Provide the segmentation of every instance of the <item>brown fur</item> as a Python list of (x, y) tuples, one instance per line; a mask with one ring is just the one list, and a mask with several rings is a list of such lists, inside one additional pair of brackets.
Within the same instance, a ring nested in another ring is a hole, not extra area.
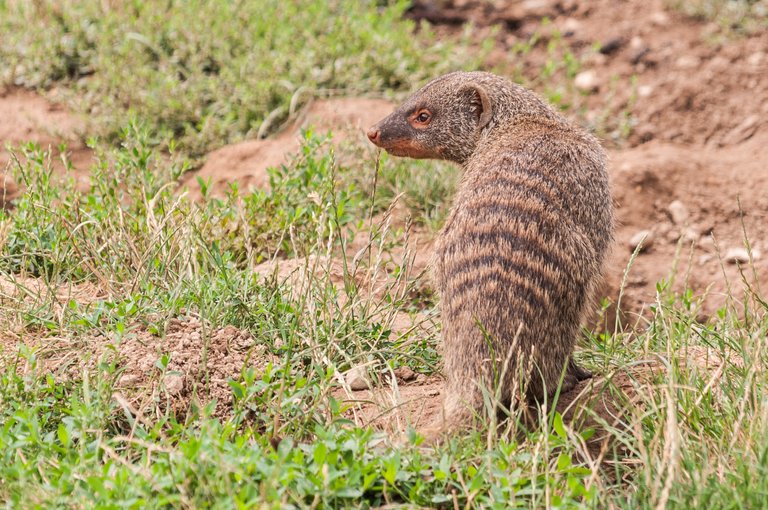
[(566, 391), (590, 374), (576, 365), (571, 356), (591, 290), (599, 276), (613, 232), (613, 216), (604, 153), (597, 139), (567, 121), (533, 93), (494, 74), (456, 72), (434, 79), (368, 132), (370, 140), (394, 155), (451, 160), (463, 166), (463, 176), (449, 216), (436, 242), (435, 278), (441, 299), (446, 378), (445, 427), (451, 431), (465, 427), (483, 410), (483, 387), (491, 390), (506, 405), (512, 405), (522, 382), (527, 400), (540, 401), (555, 392), (562, 378), (561, 391)]

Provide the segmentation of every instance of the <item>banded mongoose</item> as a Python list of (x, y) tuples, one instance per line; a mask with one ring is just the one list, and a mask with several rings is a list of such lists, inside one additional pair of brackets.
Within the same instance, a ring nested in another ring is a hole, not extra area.
[(434, 274), (440, 299), (444, 348), (446, 384), (442, 430), (450, 431), (465, 427), (483, 411), (484, 386), (505, 405), (513, 405), (523, 383), (528, 404), (553, 395), (561, 381), (560, 392), (567, 391), (592, 374), (576, 365), (571, 355), (591, 293), (599, 277), (613, 233), (613, 213), (604, 153), (597, 139), (568, 121), (532, 92), (504, 78), (486, 72), (454, 72), (432, 80), (366, 133), (371, 141), (394, 156), (450, 160), (464, 167), (453, 205), (435, 244)]

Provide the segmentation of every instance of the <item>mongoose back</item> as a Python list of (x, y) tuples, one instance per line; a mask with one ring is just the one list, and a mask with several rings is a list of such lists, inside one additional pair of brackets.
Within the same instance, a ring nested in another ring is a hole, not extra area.
[(604, 260), (613, 234), (613, 213), (604, 153), (597, 139), (566, 120), (534, 93), (502, 77), (482, 72), (454, 72), (431, 81), (368, 131), (368, 139), (394, 156), (450, 160), (463, 166), (463, 174), (449, 215), (436, 241), (434, 274), (440, 297), (446, 380), (443, 432), (465, 427), (483, 410), (483, 388), (487, 388), (509, 406), (524, 387), (526, 401), (539, 401), (555, 392), (562, 380), (561, 391), (565, 392), (592, 375), (576, 365), (572, 356), (581, 321)]

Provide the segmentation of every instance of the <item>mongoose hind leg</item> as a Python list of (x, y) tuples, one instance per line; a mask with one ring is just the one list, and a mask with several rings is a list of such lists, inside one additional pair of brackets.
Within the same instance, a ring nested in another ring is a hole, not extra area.
[(593, 374), (589, 371), (581, 367), (571, 358), (568, 363), (568, 364), (563, 382), (560, 388), (560, 393), (563, 394), (572, 390), (577, 386), (579, 382), (592, 378)]
[(575, 361), (571, 358), (570, 362), (569, 360), (568, 372), (575, 377), (578, 382), (586, 380), (592, 378), (593, 376), (592, 372), (577, 365)]
[(478, 425), (478, 419), (483, 411), (483, 396), (481, 391), (475, 383), (461, 384), (457, 381), (451, 381), (450, 375), (447, 384), (441, 414), (432, 422), (418, 431), (424, 438), (424, 446), (441, 444), (449, 439), (451, 435), (471, 429)]

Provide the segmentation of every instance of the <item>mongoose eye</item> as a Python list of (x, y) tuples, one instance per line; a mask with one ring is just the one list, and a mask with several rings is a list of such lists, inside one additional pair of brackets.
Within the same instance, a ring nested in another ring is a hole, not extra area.
[(432, 115), (430, 111), (426, 109), (418, 109), (408, 117), (408, 121), (411, 125), (413, 127), (417, 129), (426, 129), (430, 123)]

